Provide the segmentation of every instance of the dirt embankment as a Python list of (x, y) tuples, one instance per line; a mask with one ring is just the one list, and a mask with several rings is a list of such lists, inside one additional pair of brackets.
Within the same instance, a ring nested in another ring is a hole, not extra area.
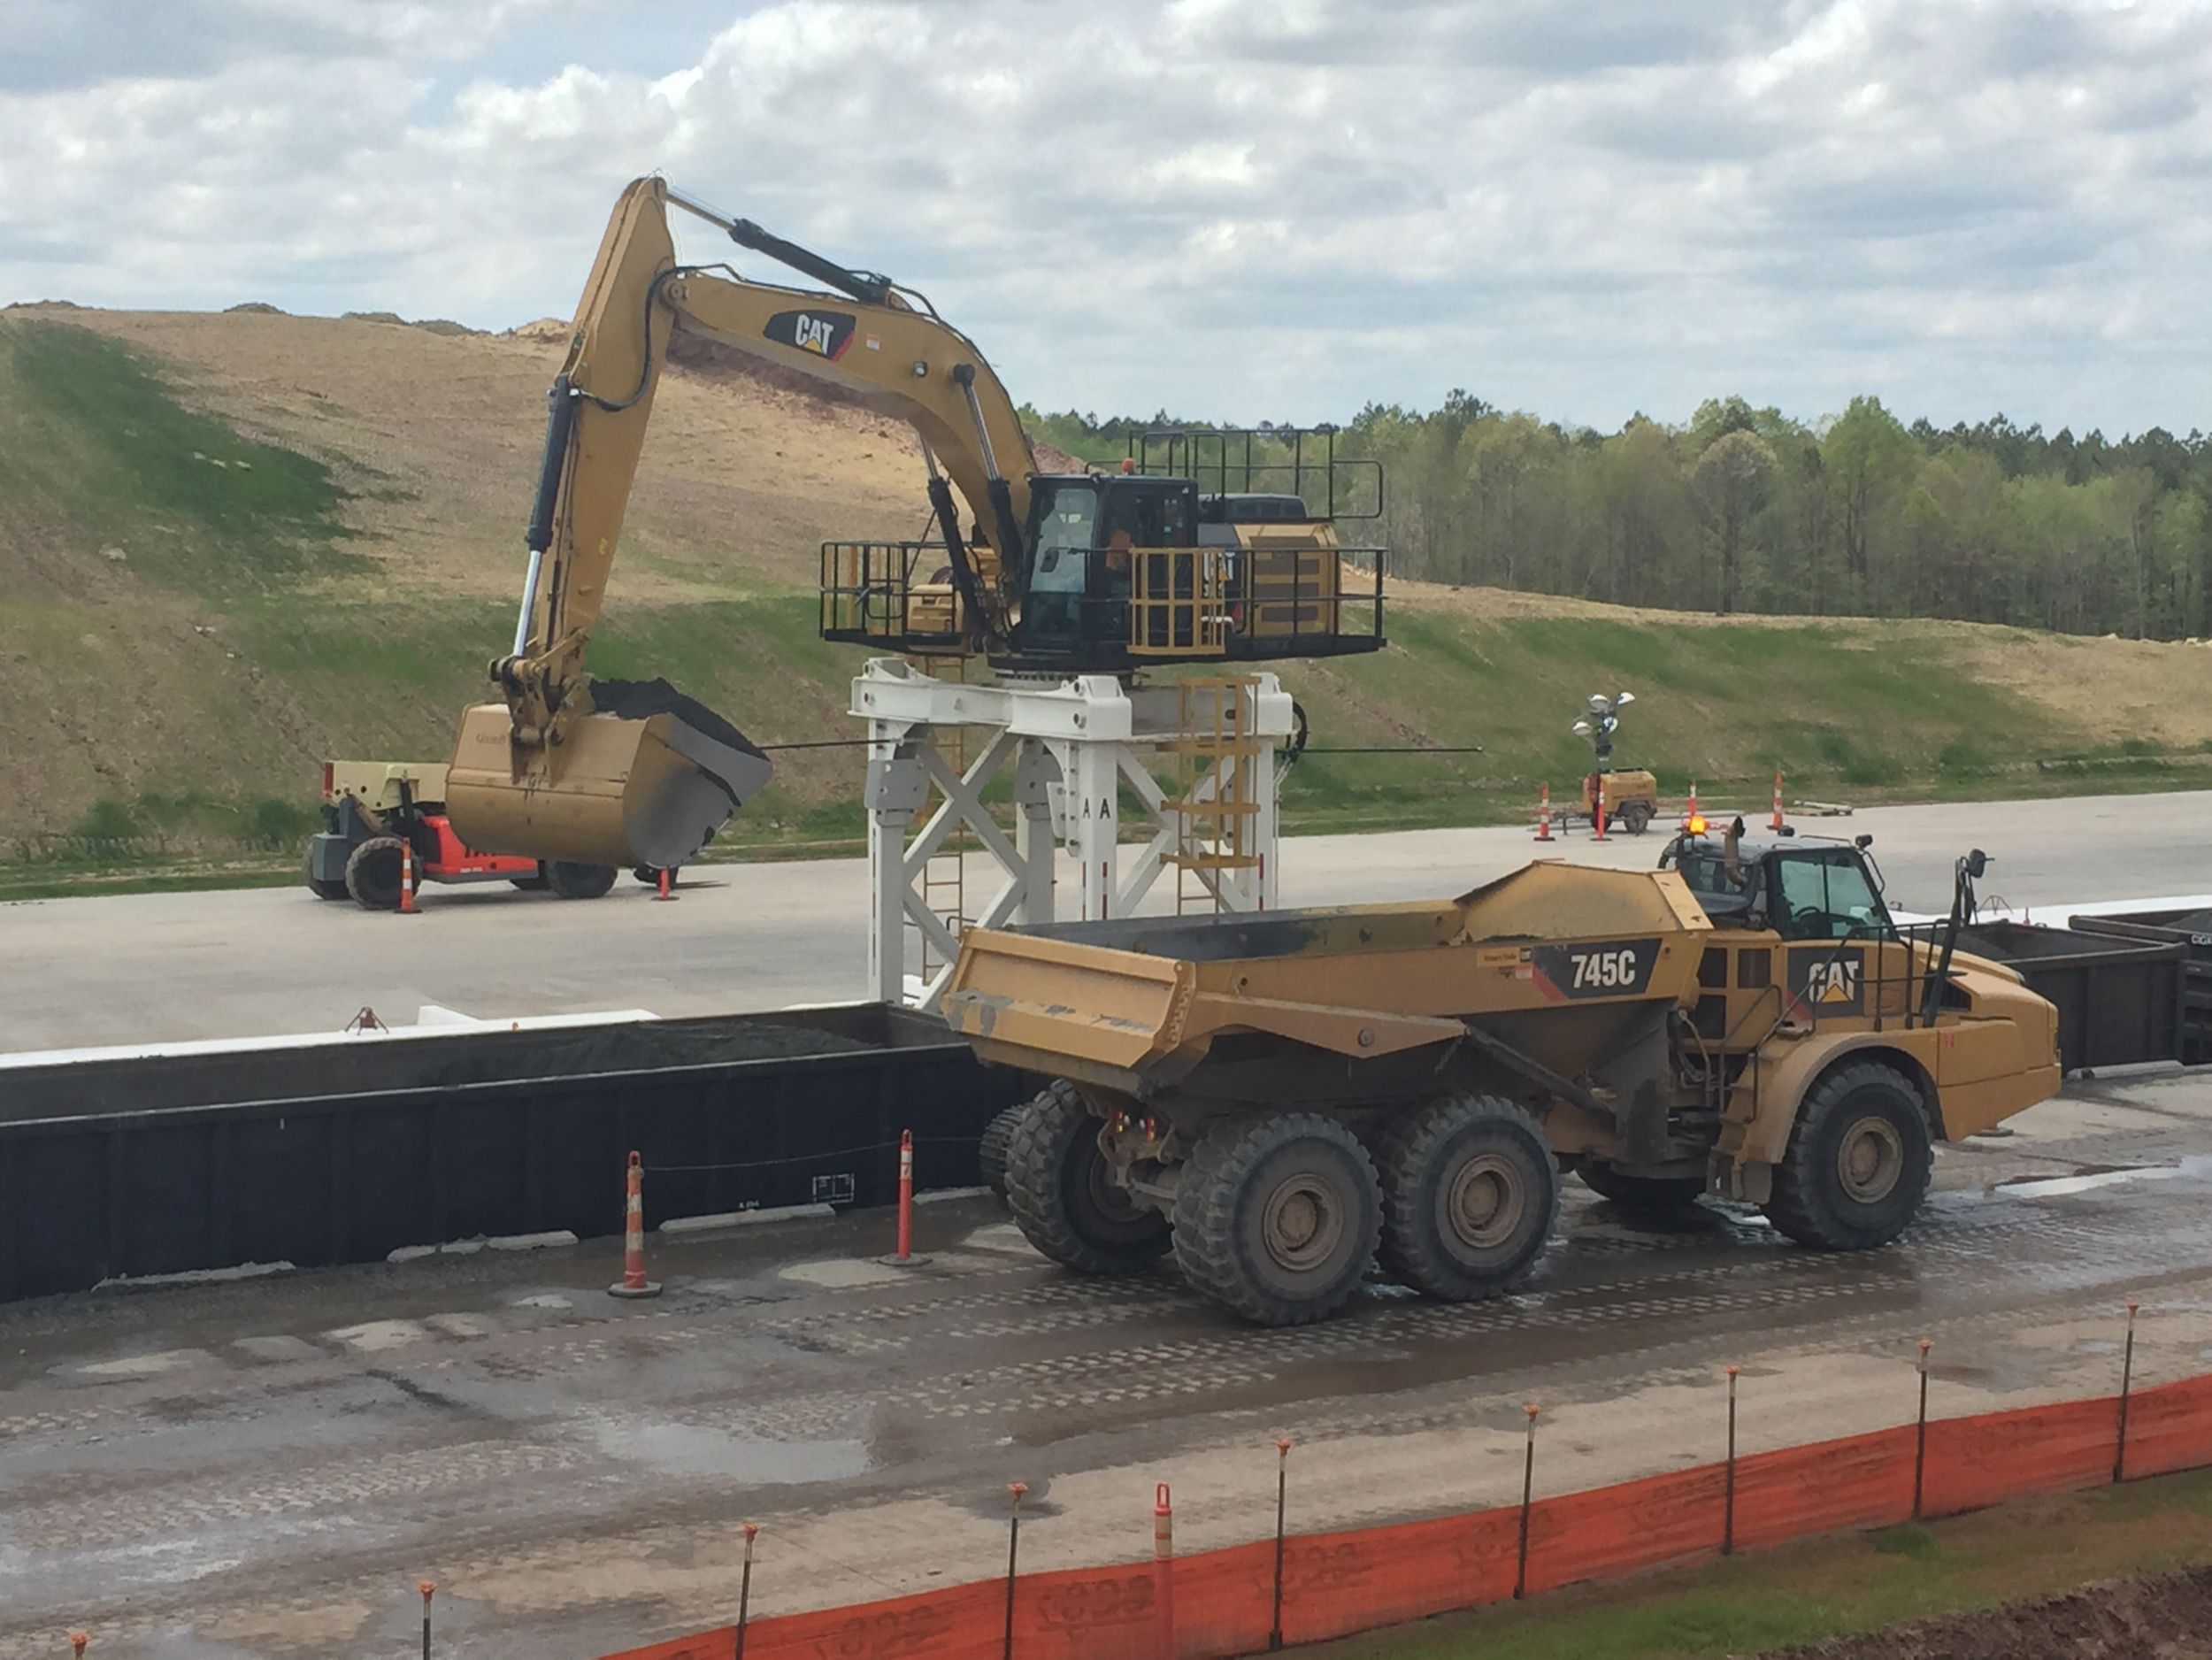
[(1902, 1625), (1864, 1635), (1788, 1650), (1776, 1660), (2192, 1660), (2212, 1656), (2212, 1566), (2162, 1575), (2108, 1582), (2049, 1599)]

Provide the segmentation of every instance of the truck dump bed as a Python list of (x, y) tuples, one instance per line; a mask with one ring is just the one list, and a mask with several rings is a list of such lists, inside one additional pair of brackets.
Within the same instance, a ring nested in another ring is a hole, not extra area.
[(1241, 1100), (1317, 1103), (1371, 1098), (1377, 1082), (1371, 1062), (1412, 1078), (1432, 1069), (1473, 1029), (1547, 1066), (1574, 1073), (1694, 994), (1703, 941), (1712, 926), (1678, 876), (1670, 872), (1601, 872), (1540, 862), (1453, 900), (1217, 917), (1143, 918), (969, 932), (942, 1003), (947, 1020), (986, 1058), (1122, 1091), (1142, 1099), (1176, 1090)]

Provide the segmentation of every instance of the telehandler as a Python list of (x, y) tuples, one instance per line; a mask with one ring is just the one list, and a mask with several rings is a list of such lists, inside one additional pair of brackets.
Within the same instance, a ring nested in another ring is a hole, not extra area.
[[(403, 878), (403, 845), (411, 851), (415, 880), (447, 883), (505, 881), (522, 890), (549, 890), (564, 900), (598, 898), (609, 891), (618, 874), (612, 867), (484, 852), (465, 843), (454, 831), (444, 804), (448, 768), (441, 765), (326, 761), (322, 769), (322, 830), (309, 837), (304, 863), (305, 886), (321, 900), (350, 899), (365, 910), (391, 911), (399, 905)], [(634, 873), (649, 885), (657, 881), (659, 872), (641, 870)]]
[[(666, 684), (594, 679), (584, 669), (672, 334), (681, 331), (829, 385), (917, 432), (935, 539), (905, 543), (832, 542), (822, 548), (821, 635), (906, 655), (983, 657), (1010, 673), (1129, 673), (1148, 663), (1240, 661), (1370, 651), (1381, 646), (1381, 555), (1340, 543), (1335, 519), (1380, 515), (1380, 467), (1335, 456), (1333, 432), (1153, 434), (1112, 473), (1042, 474), (1008, 392), (972, 341), (941, 318), (926, 297), (875, 273), (850, 269), (646, 178), (626, 188), (609, 222), (551, 391), (547, 435), (529, 526), (521, 603), (511, 649), (490, 665), (501, 700), (466, 711), (448, 774), (448, 810), (470, 845), (498, 852), (611, 865), (679, 866), (771, 775), (768, 757), (727, 722)], [(798, 289), (748, 279), (728, 266), (679, 264), (667, 219), (674, 207), (829, 290)], [(1371, 592), (1346, 593), (1343, 559), (1363, 554)]]
[(1425, 1295), (1455, 1301), (1497, 1296), (1525, 1280), (1547, 1247), (1566, 1171), (1627, 1206), (1682, 1205), (1708, 1192), (1758, 1206), (1785, 1235), (1823, 1250), (1874, 1249), (1904, 1231), (1929, 1188), (1933, 1145), (1985, 1129), (2054, 1094), (2060, 1081), (2056, 1011), (2009, 970), (1955, 950), (1986, 856), (1962, 858), (1950, 917), (1922, 933), (1893, 923), (1863, 845), (1784, 839), (1748, 846), (1738, 821), (1723, 837), (1684, 836), (1653, 872), (1618, 872), (1542, 861), (1450, 900), (1202, 918), (1145, 918), (968, 932), (941, 1007), (979, 1056), (1056, 1079), (999, 1131), (1007, 1200), (1025, 1236), (1053, 1261), (1090, 1274), (1132, 1272), (1170, 1253), (1194, 1288), (1253, 1322), (1286, 1326), (1327, 1318), (1353, 1296), (1373, 1263)]

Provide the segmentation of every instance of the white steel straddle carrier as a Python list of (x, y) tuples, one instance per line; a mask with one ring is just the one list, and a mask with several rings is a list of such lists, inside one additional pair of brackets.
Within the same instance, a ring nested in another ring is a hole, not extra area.
[[(1076, 917), (1101, 918), (1133, 914), (1166, 869), (1176, 870), (1177, 906), (1251, 913), (1276, 906), (1279, 835), (1275, 752), (1291, 740), (1296, 722), (1293, 701), (1271, 672), (1208, 675), (1150, 685), (1110, 673), (1001, 677), (998, 685), (979, 686), (934, 679), (900, 658), (875, 658), (853, 682), (852, 714), (867, 722), (869, 846), (872, 903), (869, 969), (871, 995), (934, 1010), (957, 955), (960, 927), (1050, 923), (1057, 918), (1056, 853), (1064, 842), (1075, 865)], [(929, 889), (927, 871), (964, 834), (988, 857), (1002, 880), (977, 914), (946, 913)], [(1010, 778), (1014, 826), (1010, 838), (985, 807), (986, 791), (1000, 778)], [(1123, 842), (1124, 803), (1133, 803), (1148, 834)], [(978, 749), (961, 747), (970, 731), (985, 734)], [(910, 928), (919, 969), (910, 973)], [(1166, 770), (1177, 793), (1158, 781)]]

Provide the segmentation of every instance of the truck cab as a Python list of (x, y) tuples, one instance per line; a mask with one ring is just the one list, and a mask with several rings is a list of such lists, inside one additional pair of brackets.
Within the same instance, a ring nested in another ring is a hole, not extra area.
[(1659, 868), (1677, 870), (1717, 926), (1771, 929), (1785, 941), (1898, 940), (1898, 931), (1883, 898), (1881, 880), (1867, 853), (1867, 843), (1779, 837), (1755, 842), (1732, 833), (1716, 840), (1701, 834), (1683, 834), (1663, 851)]

